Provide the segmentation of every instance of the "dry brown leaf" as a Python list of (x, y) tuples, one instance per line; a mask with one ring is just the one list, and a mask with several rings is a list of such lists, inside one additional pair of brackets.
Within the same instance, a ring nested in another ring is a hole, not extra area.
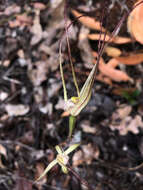
[[(143, 44), (143, 29), (142, 31), (143, 25), (143, 3), (142, 3), (136, 7), (131, 13), (128, 18), (127, 27), (128, 25), (128, 30), (135, 39), (142, 44)], [(142, 0), (138, 1), (139, 2)]]
[(109, 46), (107, 46), (104, 51), (106, 52), (108, 56), (115, 57), (119, 57), (121, 54), (121, 50), (117, 48)]
[(132, 42), (131, 38), (125, 37), (117, 36), (113, 38), (113, 43), (118, 44), (124, 44)]
[(9, 27), (11, 28), (15, 28), (20, 26), (20, 22), (17, 20), (12, 20), (14, 21), (9, 21)]
[[(104, 75), (108, 77), (114, 81), (118, 82), (125, 81), (132, 81), (132, 80), (127, 74), (122, 71), (116, 69), (112, 67), (107, 64), (105, 64), (103, 58), (100, 58), (99, 69), (100, 72)], [(95, 52), (93, 52), (93, 54), (96, 58), (97, 57), (97, 53)], [(96, 64), (96, 59), (95, 62)]]
[(119, 114), (119, 116), (122, 120), (123, 119), (128, 116), (131, 112), (132, 110), (132, 106), (128, 105), (125, 106), (117, 110)]
[(115, 69), (105, 64), (99, 64), (99, 68), (100, 72), (106, 76), (107, 76), (113, 80), (117, 82), (126, 81), (124, 82), (128, 81), (132, 81), (132, 80), (127, 74), (122, 71)]
[(4, 61), (0, 63), (1, 66), (1, 63), (4, 67), (8, 67), (10, 65), (11, 61), (7, 59), (5, 60)]
[(40, 23), (40, 10), (37, 9), (35, 12), (35, 17), (33, 22), (33, 26), (31, 27), (31, 31), (33, 34), (33, 36), (31, 40), (30, 44), (33, 45), (37, 44), (42, 38), (43, 34), (42, 27)]
[(126, 118), (128, 116), (129, 116), (132, 110), (132, 106), (125, 104), (121, 104), (119, 108), (112, 114), (112, 120), (114, 121), (118, 120), (122, 120)]
[[(107, 42), (110, 38), (110, 36), (108, 35), (106, 35), (105, 39), (104, 38), (105, 35), (104, 34), (100, 34), (96, 33), (97, 34), (88, 34), (88, 38), (91, 40), (100, 40), (98, 39), (102, 40), (105, 40), (105, 42)], [(112, 41), (112, 40), (111, 39), (111, 41)]]
[(112, 121), (110, 127), (113, 130), (118, 130), (121, 135), (125, 135), (130, 131), (135, 134), (139, 133), (139, 127), (143, 128), (143, 123), (142, 119), (140, 115), (136, 115), (133, 119), (130, 115), (132, 110), (132, 106), (126, 105), (128, 104), (122, 104), (112, 115)]
[(111, 124), (110, 127), (112, 130), (118, 130), (121, 135), (126, 135), (129, 131), (135, 134), (138, 134), (139, 132), (139, 127), (142, 128), (143, 128), (143, 122), (141, 116), (137, 115), (136, 114), (135, 118), (133, 118), (130, 116), (125, 117), (119, 124)]
[(118, 66), (119, 62), (116, 58), (113, 58), (109, 60), (107, 64), (109, 66), (113, 68), (116, 68)]
[(12, 20), (8, 22), (10, 27), (13, 28), (21, 26), (25, 27), (23, 26), (30, 26), (32, 23), (32, 19), (29, 15), (28, 17), (27, 14), (23, 14), (21, 15), (17, 15), (15, 20), (12, 21)]
[(4, 92), (5, 91), (0, 91), (0, 100), (1, 102), (5, 100), (8, 96), (8, 93)]
[(87, 133), (95, 134), (96, 132), (96, 128), (92, 127), (88, 126), (90, 125), (82, 124), (81, 127), (84, 132)]
[(77, 166), (82, 164), (84, 160), (83, 159), (83, 153), (80, 149), (79, 151), (76, 151), (73, 156), (72, 161), (73, 164), (72, 164), (74, 167), (78, 167)]
[(91, 40), (100, 40), (98, 39), (102, 40), (106, 40), (104, 41), (107, 42), (107, 41), (117, 44), (121, 44), (130, 43), (132, 40), (130, 38), (117, 36), (111, 39), (111, 36), (107, 35), (106, 35), (105, 39), (104, 38), (105, 35), (103, 34), (88, 34), (88, 38)]
[(112, 86), (112, 80), (108, 77), (106, 77), (100, 73), (96, 76), (96, 79), (102, 82), (111, 86)]
[(89, 43), (89, 39), (88, 41), (87, 34), (89, 33), (89, 29), (84, 27), (83, 25), (80, 30), (78, 44), (78, 46), (80, 49), (81, 50), (80, 53), (82, 59), (85, 64), (85, 68), (86, 67), (91, 69), (92, 68), (92, 64), (91, 64), (93, 61), (93, 57), (90, 44)]
[(26, 14), (18, 15), (17, 14), (16, 19), (22, 24), (27, 25), (31, 25), (32, 23), (32, 18), (25, 13)]
[(43, 10), (46, 8), (46, 5), (40, 2), (34, 2), (36, 3), (32, 3), (34, 8), (36, 9)]
[[(97, 130), (95, 126), (91, 127), (90, 124), (91, 123), (87, 120), (83, 120), (80, 125), (80, 126), (85, 133), (89, 133), (94, 134), (98, 131)], [(96, 108), (95, 107), (95, 109), (96, 109)]]
[(59, 7), (63, 5), (64, 4), (61, 4), (65, 2), (62, 0), (51, 0), (50, 3), (50, 7), (53, 9), (59, 8)]
[(83, 145), (82, 148), (84, 154), (84, 158), (87, 164), (91, 164), (92, 160), (96, 158), (97, 159), (99, 155), (99, 149), (95, 149), (91, 143), (87, 144), (89, 145)]
[(141, 64), (139, 63), (143, 62), (143, 53), (139, 53), (137, 54), (131, 54), (127, 56), (117, 57), (116, 58), (118, 61), (124, 64), (128, 65), (132, 65)]
[(0, 154), (5, 155), (3, 156), (7, 157), (7, 151), (5, 147), (1, 144), (0, 145)]
[(5, 168), (5, 167), (2, 162), (1, 155), (4, 155), (2, 156), (7, 157), (7, 151), (5, 147), (1, 144), (0, 145), (0, 168)]
[(28, 75), (34, 85), (34, 86), (38, 86), (44, 81), (47, 79), (48, 66), (47, 62), (42, 61), (38, 61), (35, 63), (35, 67), (37, 68), (33, 69), (33, 64), (29, 62), (28, 67)]
[(91, 163), (93, 159), (97, 159), (98, 158), (100, 153), (98, 147), (96, 146), (95, 148), (93, 144), (89, 143), (89, 144), (81, 146), (82, 151), (80, 150), (74, 153), (72, 160), (73, 164), (74, 168), (75, 167), (85, 162), (88, 164), (92, 164)]
[(7, 112), (9, 116), (20, 116), (24, 115), (28, 113), (30, 108), (29, 107), (28, 105), (16, 104), (18, 105), (7, 104), (6, 106), (5, 104), (5, 109)]
[(25, 58), (25, 55), (23, 49), (19, 49), (17, 53), (18, 57), (23, 58)]
[(16, 5), (17, 4), (12, 4), (12, 5), (7, 7), (4, 11), (5, 12), (0, 12), (0, 15), (4, 15), (3, 14), (8, 16), (12, 14), (20, 13), (21, 9), (21, 7)]
[[(80, 13), (75, 10), (72, 10), (73, 15), (77, 18), (82, 24), (91, 29), (100, 31), (101, 29), (101, 23), (100, 22), (95, 20), (95, 18), (90, 18), (92, 17), (86, 16), (81, 17), (80, 16), (84, 15)], [(102, 32), (106, 31), (104, 30), (106, 29), (102, 28)], [(77, 17), (80, 17), (81, 18), (79, 18)]]

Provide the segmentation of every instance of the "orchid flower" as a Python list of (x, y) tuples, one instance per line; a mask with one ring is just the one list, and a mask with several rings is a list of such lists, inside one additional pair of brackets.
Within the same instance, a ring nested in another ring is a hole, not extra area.
[(63, 43), (60, 43), (59, 51), (59, 55), (60, 69), (61, 76), (63, 87), (64, 96), (65, 104), (65, 110), (70, 114), (69, 121), (69, 137), (71, 137), (73, 129), (74, 129), (76, 118), (76, 116), (80, 114), (80, 113), (85, 107), (88, 103), (91, 97), (93, 84), (94, 84), (95, 76), (97, 69), (98, 62), (99, 60), (97, 62), (93, 67), (90, 73), (81, 90), (80, 92), (78, 86), (74, 69), (72, 61), (70, 52), (70, 48), (68, 39), (67, 37), (67, 42), (68, 46), (70, 63), (71, 66), (73, 79), (77, 94), (77, 96), (71, 97), (69, 100), (68, 98), (66, 86), (65, 82), (63, 69), (62, 64), (62, 51), (61, 44)]
[(68, 148), (68, 149), (64, 151), (57, 145), (55, 148), (58, 154), (57, 155), (56, 159), (53, 160), (47, 167), (41, 175), (36, 181), (38, 181), (46, 175), (48, 171), (52, 169), (50, 168), (52, 168), (57, 164), (59, 164), (60, 165), (63, 172), (63, 173), (67, 174), (68, 172), (68, 168), (66, 166), (68, 162), (69, 158), (68, 154), (69, 154), (76, 149), (79, 145), (80, 144), (74, 144), (72, 145)]
[[(65, 105), (65, 110), (72, 116), (77, 116), (88, 103), (91, 97), (92, 89), (94, 83), (97, 65), (97, 64), (94, 65), (89, 75), (82, 88), (80, 92), (77, 90), (77, 97), (72, 97), (69, 99), (68, 99), (66, 87), (65, 83), (63, 70), (62, 66), (61, 55), (61, 49), (59, 53), (60, 57), (60, 69), (62, 81), (64, 94), (64, 98), (66, 106)], [(73, 75), (74, 83), (77, 89), (79, 89), (77, 84), (74, 71), (72, 65), (72, 73), (74, 73)]]

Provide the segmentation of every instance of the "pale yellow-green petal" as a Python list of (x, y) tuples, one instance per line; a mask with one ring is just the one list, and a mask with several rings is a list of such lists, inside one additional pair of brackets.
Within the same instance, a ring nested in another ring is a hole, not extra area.
[(59, 154), (63, 154), (62, 149), (57, 145), (55, 148), (58, 153)]
[(89, 84), (93, 83), (92, 82), (95, 78), (95, 73), (97, 65), (98, 64), (95, 64), (92, 69), (89, 75), (82, 88), (80, 92), (80, 97), (84, 96), (84, 95), (86, 92), (89, 86), (89, 90), (91, 87)]
[(48, 171), (55, 165), (58, 163), (56, 159), (52, 161), (47, 167), (41, 175), (36, 181), (38, 181), (45, 176)]
[(81, 90), (79, 99), (77, 103), (71, 108), (69, 109), (71, 110), (68, 110), (71, 115), (73, 116), (77, 116), (81, 111), (87, 104), (89, 101), (91, 97), (92, 91), (92, 87), (94, 83), (95, 75), (97, 64), (95, 64), (88, 77), (84, 85)]
[(68, 172), (68, 171), (67, 167), (63, 165), (64, 166), (61, 166), (63, 173), (67, 174)]
[(70, 146), (64, 153), (67, 155), (76, 149), (80, 144), (74, 144)]

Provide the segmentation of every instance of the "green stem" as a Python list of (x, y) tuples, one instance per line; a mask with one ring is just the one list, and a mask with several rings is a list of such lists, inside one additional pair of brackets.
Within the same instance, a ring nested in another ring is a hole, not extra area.
[(74, 130), (76, 119), (76, 117), (71, 115), (70, 117), (69, 115), (69, 138), (71, 138), (73, 130)]

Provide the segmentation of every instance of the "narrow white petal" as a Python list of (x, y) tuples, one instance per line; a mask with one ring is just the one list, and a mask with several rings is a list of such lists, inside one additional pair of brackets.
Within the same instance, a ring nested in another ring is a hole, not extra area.
[(58, 163), (56, 159), (52, 161), (47, 167), (41, 175), (36, 181), (38, 181), (43, 177), (44, 177), (49, 170), (55, 165)]
[(70, 146), (64, 153), (67, 155), (76, 149), (80, 144), (74, 144)]
[(63, 154), (62, 149), (57, 145), (55, 148), (58, 153), (59, 154)]

